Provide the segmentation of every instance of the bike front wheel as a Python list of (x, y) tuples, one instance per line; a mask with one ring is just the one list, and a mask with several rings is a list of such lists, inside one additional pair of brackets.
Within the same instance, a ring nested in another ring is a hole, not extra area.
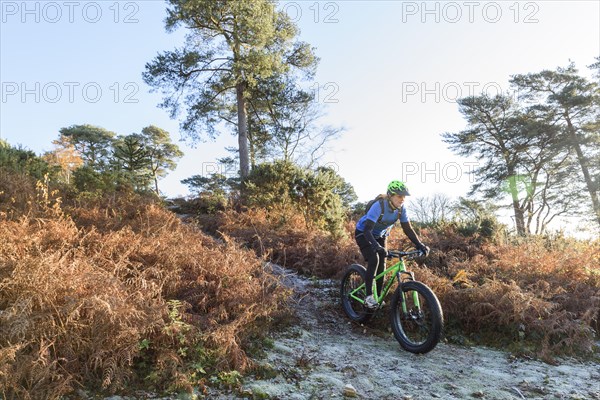
[(373, 313), (364, 306), (364, 300), (366, 296), (365, 283), (366, 270), (362, 265), (354, 264), (350, 266), (342, 279), (340, 293), (342, 306), (345, 312), (351, 320), (360, 323), (365, 323), (372, 317)]
[(420, 354), (429, 352), (436, 346), (440, 339), (443, 327), (443, 313), (439, 301), (431, 289), (423, 283), (415, 281), (407, 281), (397, 288), (392, 300), (390, 317), (392, 329), (396, 339), (404, 349), (410, 352)]

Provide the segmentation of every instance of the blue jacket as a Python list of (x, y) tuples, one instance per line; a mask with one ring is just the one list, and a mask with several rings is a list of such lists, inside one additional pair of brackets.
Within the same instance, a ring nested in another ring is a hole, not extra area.
[[(372, 205), (366, 214), (357, 222), (356, 227), (357, 231), (363, 231), (367, 219), (376, 222), (372, 232), (375, 238), (386, 236), (388, 236), (392, 228), (396, 221), (400, 220), (400, 222), (410, 222), (405, 208), (403, 205), (400, 210), (392, 210), (388, 200), (384, 199), (382, 202), (378, 201), (372, 204)], [(381, 210), (380, 203), (383, 203), (384, 207), (384, 213), (380, 222), (377, 222), (381, 214)]]

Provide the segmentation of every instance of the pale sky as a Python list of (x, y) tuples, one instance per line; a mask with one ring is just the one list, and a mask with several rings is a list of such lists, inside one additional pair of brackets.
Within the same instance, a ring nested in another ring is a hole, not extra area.
[[(469, 161), (453, 155), (439, 137), (443, 133), (457, 131), (467, 127), (455, 104), (456, 97), (508, 89), (510, 75), (552, 69), (574, 61), (583, 74), (591, 75), (586, 67), (600, 54), (600, 1), (467, 1), (463, 2), (411, 1), (288, 1), (280, 4), (301, 29), (300, 39), (312, 44), (321, 60), (315, 82), (322, 87), (318, 95), (326, 113), (322, 122), (347, 128), (342, 137), (332, 144), (321, 164), (333, 165), (344, 178), (352, 184), (363, 202), (383, 191), (390, 180), (405, 179), (414, 195), (423, 196), (441, 191), (452, 197), (465, 195), (470, 185)], [(158, 52), (182, 46), (184, 30), (169, 34), (164, 31), (165, 3), (161, 1), (1, 1), (0, 39), (0, 136), (14, 146), (19, 144), (38, 153), (50, 150), (60, 128), (76, 124), (95, 124), (125, 136), (153, 123), (171, 133), (174, 141), (180, 140), (179, 121), (169, 119), (166, 111), (155, 107), (161, 100), (160, 94), (150, 93), (141, 76), (145, 66)], [(236, 138), (224, 132), (215, 142), (197, 143), (195, 150), (182, 141), (178, 143), (185, 154), (177, 169), (159, 183), (169, 197), (188, 193), (179, 180), (214, 169), (215, 159), (228, 155), (224, 148), (237, 145)]]

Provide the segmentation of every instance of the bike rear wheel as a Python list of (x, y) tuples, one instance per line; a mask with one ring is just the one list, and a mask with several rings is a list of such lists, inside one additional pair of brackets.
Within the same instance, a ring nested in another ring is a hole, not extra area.
[(441, 305), (432, 290), (423, 283), (415, 281), (407, 281), (397, 288), (392, 299), (390, 320), (393, 332), (396, 339), (404, 349), (410, 352), (420, 354), (429, 352), (436, 346), (440, 339), (443, 327), (443, 315)]
[(356, 292), (357, 288), (364, 284), (365, 280), (366, 272), (365, 268), (361, 265), (357, 264), (353, 264), (348, 269), (341, 281), (341, 301), (343, 309), (349, 318), (354, 321), (360, 323), (365, 323), (372, 317), (373, 313), (364, 306), (364, 300), (366, 296), (366, 292), (364, 287)]

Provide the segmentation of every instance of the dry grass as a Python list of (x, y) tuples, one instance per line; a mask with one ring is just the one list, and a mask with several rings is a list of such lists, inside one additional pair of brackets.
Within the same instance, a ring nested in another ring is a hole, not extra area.
[(0, 216), (12, 218), (16, 215), (20, 215), (28, 211), (37, 209), (35, 185), (35, 181), (29, 177), (23, 174), (19, 174), (12, 172), (8, 172), (0, 167)]
[[(434, 250), (424, 264), (415, 268), (418, 277), (432, 287), (440, 299), (450, 329), (467, 336), (477, 342), (507, 346), (516, 351), (539, 355), (550, 362), (554, 354), (589, 355), (593, 353), (600, 325), (600, 242), (586, 242), (569, 239), (552, 239), (531, 237), (507, 243), (482, 242), (476, 238), (465, 238), (450, 229), (440, 232), (423, 232), (425, 240)], [(396, 238), (399, 244), (404, 239)]]
[[(315, 229), (307, 230), (302, 216), (253, 210), (242, 212), (229, 211), (201, 220), (202, 228), (221, 235), (219, 241), (179, 221), (173, 214), (150, 202), (127, 193), (99, 199), (70, 201), (61, 207), (45, 184), (37, 187), (27, 180), (0, 174), (0, 313), (0, 395), (7, 399), (54, 399), (83, 386), (114, 392), (141, 382), (159, 389), (190, 389), (191, 385), (202, 385), (207, 373), (231, 370), (243, 371), (253, 365), (245, 351), (282, 309), (284, 294), (273, 277), (263, 271), (264, 258), (314, 277), (339, 277), (348, 264), (362, 261), (351, 235), (353, 223), (347, 225), (348, 236), (340, 239)], [(530, 239), (509, 243), (490, 243), (475, 237), (465, 238), (449, 227), (421, 233), (425, 242), (435, 249), (424, 264), (412, 266), (418, 278), (432, 287), (441, 300), (449, 329), (478, 342), (497, 344), (540, 355), (549, 360), (556, 354), (589, 354), (598, 335), (600, 306), (600, 242), (588, 243), (562, 239)], [(397, 228), (389, 243), (389, 248), (411, 248), (408, 241)]]
[(20, 215), (4, 213), (0, 218), (0, 396), (9, 399), (53, 399), (70, 392), (79, 386), (94, 387), (114, 392), (143, 380), (159, 389), (188, 389), (201, 383), (205, 372), (234, 369), (243, 371), (252, 364), (244, 352), (249, 340), (281, 309), (283, 291), (276, 290), (277, 282), (263, 271), (263, 261), (251, 251), (242, 249), (233, 241), (220, 243), (191, 227), (184, 225), (171, 213), (158, 206), (128, 199), (112, 198), (109, 205), (69, 209), (67, 216), (56, 204), (27, 210)]
[[(234, 238), (255, 251), (259, 256), (266, 257), (271, 261), (287, 268), (293, 269), (307, 276), (315, 276), (324, 278), (339, 277), (345, 266), (361, 259), (355, 243), (350, 237), (334, 238), (329, 233), (316, 229), (307, 229), (304, 219), (301, 215), (270, 212), (260, 209), (241, 212), (231, 211), (219, 213), (215, 216), (209, 216), (201, 219), (201, 226), (210, 232), (216, 234), (221, 234)], [(348, 224), (349, 231), (353, 224)]]

